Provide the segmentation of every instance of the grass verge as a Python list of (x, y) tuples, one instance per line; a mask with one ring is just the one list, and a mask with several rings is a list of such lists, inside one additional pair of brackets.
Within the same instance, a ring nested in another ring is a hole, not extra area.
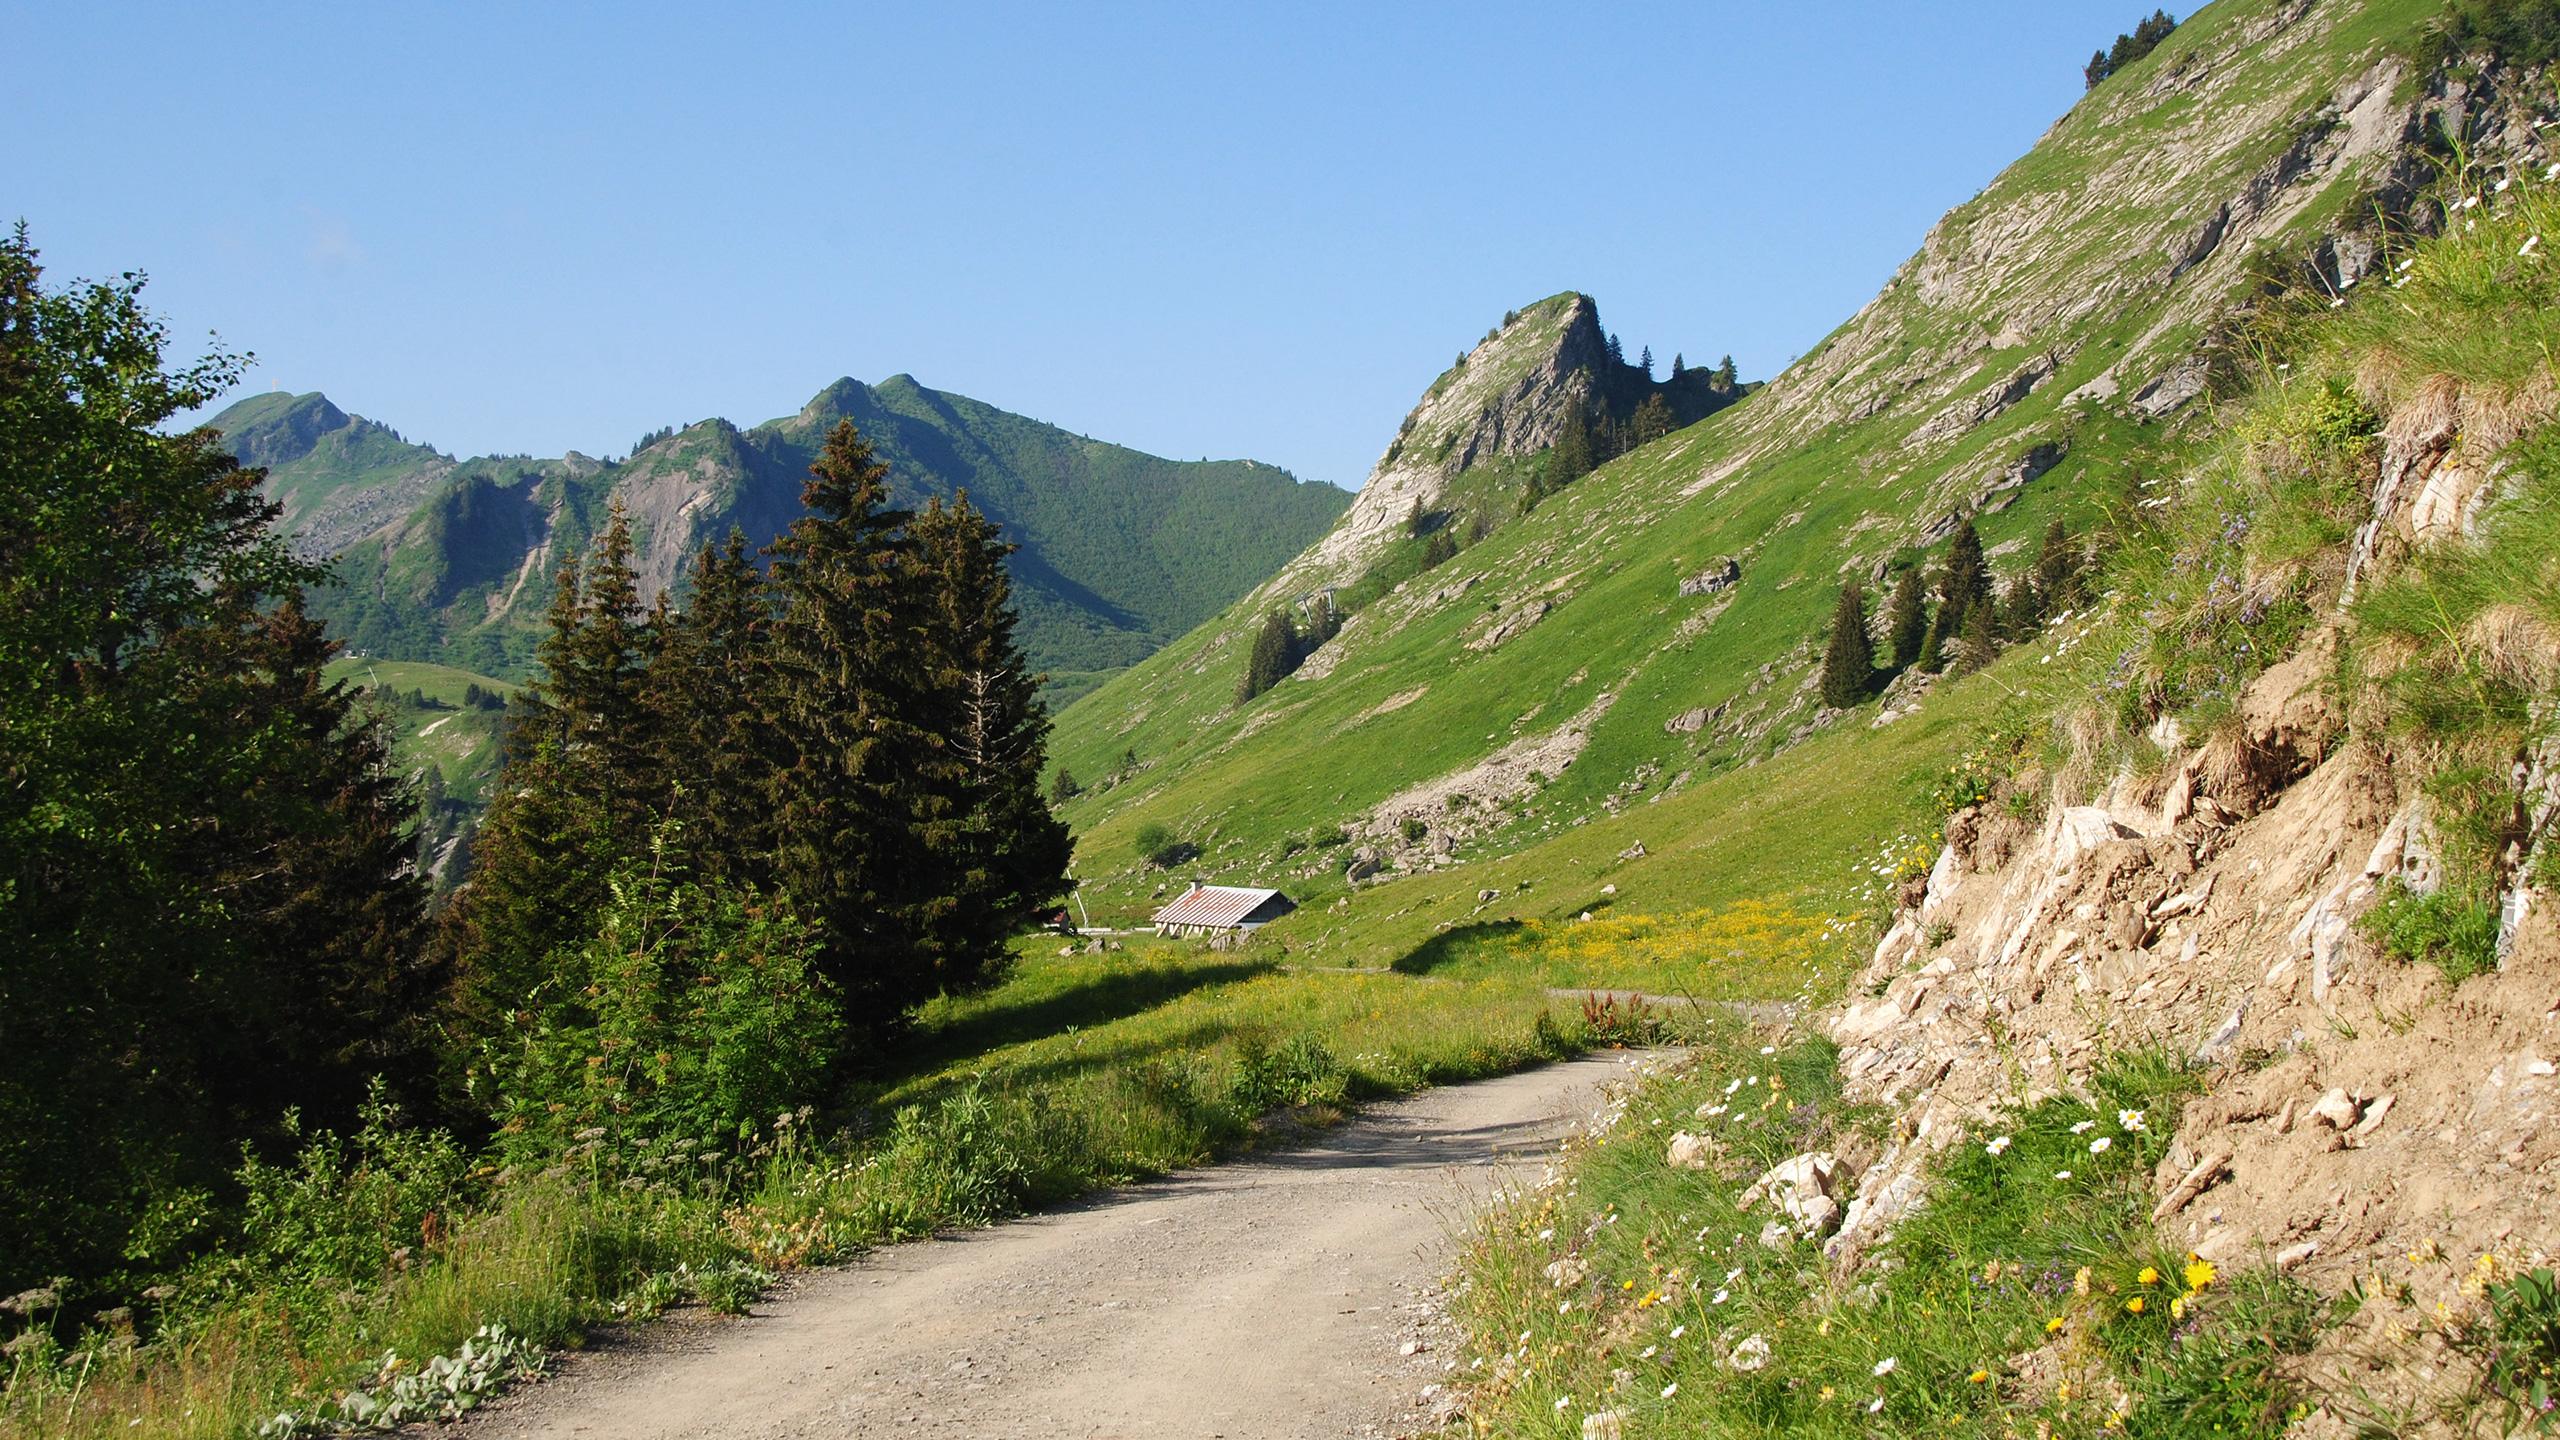
[[(1585, 1042), (1582, 1015), (1527, 982), (1426, 983), (1393, 975), (1298, 973), (1194, 946), (1147, 945), (1109, 954), (1028, 957), (997, 991), (930, 1007), (909, 1047), (909, 1068), (857, 1090), (836, 1133), (796, 1116), (753, 1154), (721, 1154), (713, 1141), (675, 1144), (626, 1170), (593, 1155), (534, 1175), (479, 1176), (424, 1200), (385, 1173), (424, 1174), (395, 1140), (331, 1141), (336, 1159), (270, 1179), (276, 1207), (312, 1238), (263, 1256), (217, 1256), (153, 1298), (151, 1312), (97, 1316), (66, 1349), (39, 1291), (9, 1302), (31, 1323), (7, 1349), (0, 1437), (235, 1436), (302, 1434), (409, 1396), (411, 1419), (466, 1409), (506, 1377), (422, 1386), (412, 1377), (448, 1375), (467, 1340), (487, 1352), (489, 1325), (505, 1337), (497, 1368), (518, 1371), (539, 1357), (522, 1346), (574, 1345), (599, 1321), (640, 1318), (687, 1299), (738, 1310), (776, 1273), (936, 1230), (978, 1224), (1251, 1148), (1277, 1111), (1297, 1126), (1328, 1121), (1354, 1101), (1503, 1072), (1572, 1052)], [(321, 1250), (374, 1263), (309, 1263)]]

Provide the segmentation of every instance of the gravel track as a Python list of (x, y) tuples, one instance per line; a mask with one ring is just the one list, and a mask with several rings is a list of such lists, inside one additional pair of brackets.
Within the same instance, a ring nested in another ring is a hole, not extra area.
[(1106, 1193), (1072, 1207), (974, 1232), (884, 1249), (856, 1263), (803, 1275), (740, 1321), (683, 1314), (566, 1357), (552, 1378), (508, 1397), (456, 1427), (458, 1440), (528, 1437), (1186, 1437), (1332, 1439), (1417, 1433), (1453, 1355), (1435, 1299), (1454, 1225), (1472, 1215), (1499, 1183), (1524, 1174), (1599, 1103), (1601, 1081), (1624, 1071), (1629, 1055), (1591, 1057), (1384, 1103), (1294, 1149)]

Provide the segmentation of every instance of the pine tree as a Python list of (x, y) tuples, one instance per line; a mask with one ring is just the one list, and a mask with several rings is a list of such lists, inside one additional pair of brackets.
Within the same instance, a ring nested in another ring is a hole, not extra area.
[(1965, 636), (1973, 608), (1991, 603), (1987, 568), (1979, 535), (1969, 518), (1958, 523), (1938, 582), (1939, 606), (1922, 653), (1921, 669), (1934, 671), (1943, 667), (1949, 647)]
[(1956, 667), (1958, 673), (1968, 673), (1983, 668), (1996, 656), (2001, 646), (1996, 619), (1997, 601), (1985, 596), (1974, 601), (1967, 609)]
[(1631, 426), (1632, 446), (1641, 446), (1662, 438), (1670, 433), (1674, 424), (1674, 416), (1664, 396), (1658, 392), (1647, 397), (1634, 414)]
[(598, 805), (610, 824), (631, 827), (635, 837), (651, 820), (650, 793), (656, 786), (648, 770), (648, 744), (642, 690), (648, 643), (632, 563), (632, 537), (627, 513), (618, 498), (609, 509), (607, 524), (584, 571), (574, 625), (558, 636), (544, 663), (552, 703), (557, 711), (565, 753), (580, 789)]
[(927, 614), (905, 512), (891, 507), (884, 466), (849, 421), (837, 422), (803, 486), (804, 514), (768, 550), (779, 611), (769, 646), (768, 696), (775, 718), (778, 763), (768, 796), (776, 876), (803, 916), (815, 921), (825, 939), (822, 963), (855, 1035), (881, 1035), (935, 989), (928, 953), (934, 885), (916, 829), (927, 777), (942, 767), (941, 742), (917, 723), (928, 712), (922, 630)]
[(1080, 795), (1083, 789), (1067, 768), (1062, 765), (1055, 774), (1049, 788), (1049, 798), (1053, 807), (1063, 805)]
[(2084, 89), (2093, 90), (2108, 76), (2108, 56), (2104, 49), (2094, 50), (2084, 69)]
[(929, 867), (940, 877), (928, 949), (936, 988), (944, 994), (972, 991), (1001, 976), (1013, 932), (1067, 893), (1072, 840), (1040, 795), (1050, 718), (1036, 696), (1039, 682), (1019, 648), (1005, 560), (1014, 550), (961, 490), (949, 504), (930, 502), (912, 529), (929, 585), (926, 634), (930, 685), (948, 764), (937, 768), (927, 789), (920, 828)]
[(645, 679), (644, 703), (650, 744), (651, 798), (665, 817), (677, 821), (676, 843), (696, 874), (772, 886), (767, 800), (778, 763), (778, 740), (764, 707), (764, 647), (772, 621), (771, 599), (740, 530), (733, 528), (724, 543), (706, 543), (689, 569), (686, 607), (649, 627), (655, 639)]
[(1268, 615), (1254, 642), (1237, 696), (1239, 703), (1248, 702), (1268, 690), (1295, 670), (1301, 658), (1300, 638), (1288, 615), (1276, 609)]
[(1639, 361), (1640, 368), (1648, 380), (1652, 378), (1653, 358), (1649, 345), (1642, 348)]
[[(635, 801), (640, 792), (631, 775), (610, 776), (606, 748), (618, 751), (633, 727), (604, 671), (588, 671), (606, 648), (586, 638), (589, 588), (581, 559), (572, 553), (557, 571), (546, 633), (536, 650), (537, 677), (520, 691), (503, 728), (501, 765), (474, 843), (473, 876), (440, 918), (436, 953), (454, 972), (454, 1002), (465, 1029), (480, 1037), (496, 1034), (546, 990), (557, 992), (551, 960), (555, 952), (585, 940), (612, 868), (626, 856), (631, 837), (618, 826), (606, 792), (628, 784)], [(608, 738), (598, 732), (602, 714), (616, 714), (627, 729)], [(607, 624), (619, 627), (618, 601)]]
[(1874, 676), (1873, 652), (1863, 588), (1854, 580), (1843, 588), (1835, 609), (1820, 678), (1820, 691), (1825, 706), (1846, 709), (1863, 702), (1872, 691)]
[(1598, 464), (1597, 447), (1589, 416), (1582, 405), (1575, 403), (1568, 405), (1557, 440), (1550, 453), (1544, 488), (1549, 492), (1563, 487), (1589, 473)]
[(1711, 380), (1714, 388), (1723, 391), (1729, 391), (1735, 388), (1738, 383), (1738, 375), (1733, 357), (1727, 353), (1719, 362), (1712, 373)]
[(2033, 573), (2040, 604), (2039, 622), (2076, 602), (2080, 576), (2080, 558), (2075, 542), (2061, 519), (2057, 518), (2048, 525)]
[(1609, 364), (1614, 368), (1623, 368), (1626, 362), (1619, 337), (1613, 333), (1607, 337), (1606, 348)]
[(1914, 563), (1902, 571), (1887, 605), (1885, 623), (1890, 664), (1900, 668), (1910, 668), (1918, 661), (1928, 629), (1928, 620), (1922, 567)]
[(1677, 381), (1685, 372), (1685, 364), (1684, 357), (1679, 353), (1675, 352), (1670, 371), (1670, 378)]
[(2029, 639), (2041, 628), (2045, 607), (2032, 573), (2020, 573), (2002, 590), (1999, 605), (1998, 633), (2005, 644)]

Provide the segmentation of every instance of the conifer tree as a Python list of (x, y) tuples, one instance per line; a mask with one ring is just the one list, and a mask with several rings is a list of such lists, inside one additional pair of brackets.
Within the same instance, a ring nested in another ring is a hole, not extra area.
[(1720, 360), (1711, 377), (1713, 384), (1717, 389), (1729, 391), (1736, 387), (1738, 380), (1738, 375), (1733, 357), (1728, 353)]
[(1248, 702), (1268, 690), (1295, 670), (1301, 658), (1300, 638), (1288, 615), (1276, 609), (1268, 616), (1256, 637), (1238, 693), (1238, 703)]
[(214, 431), (171, 427), (236, 382), (240, 364), (221, 354), (177, 370), (164, 364), (165, 327), (141, 307), (137, 275), (49, 291), (24, 230), (0, 237), (0, 1291), (69, 1276), (65, 1312), (82, 1313), (99, 1277), (182, 1261), (193, 1238), (165, 1222), (196, 1214), (239, 1162), (241, 1144), (274, 1145), (282, 1106), (340, 1125), (362, 1100), (361, 1075), (398, 1065), (421, 889), (408, 870), (414, 799), (388, 760), (388, 739), (357, 693), (322, 677), (332, 648), (299, 599), (320, 569), (296, 557), (258, 483)]
[(802, 490), (805, 513), (768, 549), (779, 610), (769, 648), (769, 692), (777, 733), (777, 765), (768, 794), (776, 876), (803, 916), (816, 922), (825, 940), (822, 966), (838, 989), (849, 1028), (873, 1036), (894, 1025), (905, 1010), (934, 993), (929, 955), (935, 884), (916, 825), (926, 809), (926, 779), (943, 767), (942, 738), (925, 732), (925, 596), (904, 511), (891, 507), (884, 466), (849, 420), (837, 422)]
[(1049, 790), (1049, 798), (1053, 806), (1063, 805), (1081, 794), (1083, 789), (1067, 768), (1062, 765), (1053, 777)]
[(1863, 588), (1854, 580), (1844, 587), (1835, 608), (1820, 677), (1820, 691), (1825, 706), (1846, 709), (1863, 702), (1872, 691), (1874, 675), (1873, 653)]
[(1622, 368), (1626, 363), (1619, 337), (1613, 333), (1607, 336), (1606, 350), (1609, 363), (1614, 368)]
[(772, 884), (767, 800), (777, 763), (776, 738), (764, 707), (764, 647), (771, 624), (771, 599), (740, 530), (733, 528), (724, 542), (705, 544), (690, 567), (686, 607), (651, 626), (654, 639), (645, 685), (653, 805), (677, 823), (677, 842), (693, 869), (706, 877)]
[(2080, 575), (2080, 558), (2075, 542), (2061, 519), (2055, 518), (2047, 528), (2033, 573), (2040, 604), (2039, 621), (2071, 605), (2075, 601)]
[(1984, 597), (1976, 600), (1968, 607), (1959, 643), (1960, 649), (1956, 661), (1957, 673), (1967, 673), (1981, 669), (1995, 657), (2001, 647), (1996, 621), (1997, 601)]
[(913, 534), (927, 579), (927, 675), (943, 746), (926, 792), (919, 830), (929, 866), (940, 877), (933, 907), (942, 918), (927, 937), (933, 983), (942, 994), (974, 990), (1002, 975), (1008, 938), (1021, 924), (1067, 894), (1072, 839), (1041, 798), (1039, 776), (1046, 763), (1047, 713), (1037, 698), (1038, 681), (1019, 648), (1005, 560), (1014, 550), (962, 490), (948, 504), (932, 501), (914, 522)]
[(1545, 484), (1547, 492), (1559, 489), (1589, 473), (1598, 463), (1597, 447), (1588, 412), (1579, 404), (1569, 404), (1558, 438), (1552, 449)]
[(1653, 358), (1649, 345), (1642, 348), (1639, 361), (1639, 367), (1643, 372), (1646, 378), (1650, 381), (1652, 374)]
[(1672, 432), (1674, 417), (1668, 403), (1660, 392), (1649, 396), (1637, 409), (1632, 420), (1632, 440), (1634, 446), (1641, 446), (1662, 438)]
[(1928, 623), (1922, 566), (1913, 563), (1902, 571), (1887, 605), (1885, 623), (1890, 663), (1899, 668), (1910, 668), (1918, 662), (1928, 628)]
[(1949, 647), (1961, 639), (1973, 608), (1990, 600), (1988, 572), (1979, 535), (1968, 517), (1957, 525), (1939, 579), (1939, 605), (1923, 649), (1921, 669), (1935, 671), (1944, 665)]
[(647, 728), (644, 723), (643, 678), (648, 646), (632, 563), (632, 538), (627, 512), (617, 498), (583, 575), (573, 626), (558, 635), (543, 662), (574, 784), (598, 806), (610, 825), (643, 828), (650, 819)]
[(1676, 351), (1671, 364), (1670, 378), (1675, 380), (1680, 378), (1685, 372), (1685, 361), (1683, 356)]
[(2012, 643), (2031, 638), (2042, 625), (2045, 608), (2032, 573), (2021, 573), (2002, 590), (1998, 629), (2001, 639)]
[[(519, 692), (502, 732), (502, 757), (490, 804), (473, 842), (472, 878), (440, 919), (437, 952), (454, 973), (454, 1003), (466, 1029), (481, 1037), (497, 1033), (552, 980), (552, 955), (587, 938), (608, 877), (633, 839), (619, 827), (607, 793), (627, 794), (634, 812), (641, 792), (634, 774), (609, 775), (635, 725), (638, 671), (618, 677), (621, 662), (605, 660), (606, 647), (587, 636), (590, 588), (580, 556), (565, 556), (557, 573), (546, 633), (536, 650), (536, 678)], [(622, 600), (609, 598), (607, 629), (623, 629)], [(623, 677), (631, 682), (635, 703), (626, 707), (617, 689)], [(602, 732), (606, 715), (625, 728), (609, 737)]]

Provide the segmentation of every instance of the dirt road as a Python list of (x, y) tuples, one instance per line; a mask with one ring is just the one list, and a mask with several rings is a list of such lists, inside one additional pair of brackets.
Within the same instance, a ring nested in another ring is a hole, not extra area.
[(1298, 1149), (1114, 1192), (1073, 1208), (943, 1240), (893, 1247), (852, 1265), (808, 1275), (740, 1321), (674, 1319), (623, 1345), (568, 1357), (554, 1377), (496, 1405), (459, 1427), (466, 1437), (974, 1437), (1154, 1437), (1335, 1440), (1416, 1432), (1446, 1365), (1464, 1363), (1434, 1324), (1433, 1284), (1445, 1268), (1449, 1231), (1503, 1176), (1520, 1174), (1597, 1103), (1599, 1082), (1626, 1067), (1623, 1054), (1581, 1060), (1387, 1103)]

